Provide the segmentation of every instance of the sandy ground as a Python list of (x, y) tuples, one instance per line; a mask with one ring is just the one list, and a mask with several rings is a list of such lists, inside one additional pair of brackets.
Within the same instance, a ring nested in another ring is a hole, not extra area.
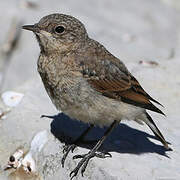
[[(104, 160), (98, 159), (91, 160), (84, 178), (78, 175), (77, 179), (95, 179), (130, 180), (134, 179), (141, 180), (176, 180), (180, 179), (180, 125), (179, 121), (180, 93), (180, 59), (180, 55), (179, 51), (180, 47), (180, 22), (179, 1), (157, 0), (135, 0), (131, 1), (115, 0), (86, 0), (54, 0), (50, 1), (44, 0), (30, 1), (32, 4), (28, 6), (26, 1), (21, 0), (2, 0), (0, 3), (0, 20), (1, 24), (0, 35), (0, 43), (2, 47), (13, 30), (8, 30), (13, 22), (25, 24), (32, 24), (37, 22), (42, 17), (51, 13), (58, 12), (72, 15), (80, 19), (85, 25), (90, 36), (99, 41), (111, 52), (122, 60), (137, 78), (147, 92), (148, 92), (165, 106), (164, 111), (167, 117), (152, 113), (151, 114), (156, 123), (166, 138), (171, 144), (173, 151), (165, 151), (160, 142), (155, 139), (148, 127), (139, 125), (134, 122), (129, 122), (125, 121), (116, 129), (103, 147), (111, 152), (113, 158)], [(54, 139), (53, 135), (60, 139), (59, 135), (63, 132), (69, 136), (74, 137), (78, 135), (79, 131), (79, 127), (85, 128), (83, 124), (73, 121), (56, 111), (45, 92), (36, 69), (36, 63), (39, 52), (39, 47), (32, 33), (28, 32), (22, 31), (18, 44), (6, 62), (4, 56), (0, 56), (1, 63), (0, 68), (0, 78), (4, 77), (4, 82), (1, 86), (1, 93), (8, 90), (13, 90), (23, 93), (24, 97), (21, 103), (7, 114), (5, 119), (0, 119), (0, 180), (6, 180), (10, 172), (4, 172), (3, 169), (6, 164), (11, 153), (15, 151), (18, 146), (24, 146), (28, 149), (33, 136), (38, 132), (42, 130), (47, 130), (49, 140), (37, 162), (39, 171), (44, 180), (66, 180), (71, 170), (75, 167), (76, 161), (71, 160), (72, 156), (67, 159), (67, 163), (64, 169), (60, 166), (60, 159), (62, 156), (62, 143)], [(97, 138), (105, 131), (97, 128), (90, 134), (89, 138)], [(79, 153), (87, 152), (87, 147), (82, 146), (74, 152)], [(50, 118), (40, 119), (43, 114), (53, 116)], [(1, 101), (2, 110), (7, 108)]]

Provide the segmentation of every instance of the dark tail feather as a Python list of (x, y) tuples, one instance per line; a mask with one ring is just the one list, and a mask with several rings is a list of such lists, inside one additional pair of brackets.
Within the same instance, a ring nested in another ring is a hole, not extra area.
[(125, 97), (121, 94), (121, 100), (126, 103), (141, 107), (145, 109), (153, 111), (161, 114), (165, 116), (166, 116), (162, 111), (149, 101), (147, 102), (149, 103), (144, 103), (132, 100), (132, 99)]
[(163, 105), (154, 99), (148, 94), (147, 93), (147, 97), (150, 98), (148, 99), (154, 102), (163, 107), (165, 107)]
[(158, 128), (157, 127), (155, 123), (153, 121), (149, 114), (146, 112), (146, 116), (148, 120), (146, 121), (145, 122), (153, 132), (157, 138), (161, 141), (165, 148), (169, 150), (171, 149), (168, 145), (165, 139)]
[(147, 104), (147, 109), (154, 111), (163, 115), (166, 116), (161, 110), (151, 103), (148, 105)]

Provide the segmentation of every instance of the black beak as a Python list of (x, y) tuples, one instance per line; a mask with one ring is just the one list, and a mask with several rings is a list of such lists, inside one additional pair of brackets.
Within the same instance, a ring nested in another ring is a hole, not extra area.
[(39, 32), (39, 28), (35, 25), (26, 25), (22, 26), (22, 29), (28, 30), (34, 32)]

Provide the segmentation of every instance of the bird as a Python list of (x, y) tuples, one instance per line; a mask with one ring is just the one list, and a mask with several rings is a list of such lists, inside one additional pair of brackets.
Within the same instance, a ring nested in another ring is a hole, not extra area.
[(141, 124), (147, 124), (154, 134), (161, 142), (167, 150), (171, 149), (160, 131), (147, 111), (148, 110), (164, 115), (166, 115), (152, 103), (161, 104), (149, 95), (142, 87), (134, 76), (129, 71), (123, 62), (118, 58), (113, 55), (101, 44), (97, 41), (90, 38), (84, 25), (80, 20), (70, 15), (55, 13), (42, 17), (39, 22), (32, 25), (24, 25), (22, 28), (26, 30), (32, 31), (35, 35), (40, 47), (40, 53), (37, 64), (37, 68), (45, 88), (52, 102), (58, 110), (60, 110), (71, 118), (89, 124), (88, 128), (73, 142), (65, 145), (63, 151), (64, 155), (61, 161), (63, 167), (68, 154), (76, 148), (76, 144), (84, 138), (94, 126), (107, 127), (107, 129), (102, 137), (92, 149), (87, 154), (79, 155), (75, 155), (73, 159), (82, 158), (70, 174), (72, 180), (81, 170), (82, 177), (91, 158), (96, 157), (104, 158), (110, 156), (110, 153), (104, 152), (98, 152), (98, 150), (105, 140), (116, 126), (123, 120), (133, 120)]

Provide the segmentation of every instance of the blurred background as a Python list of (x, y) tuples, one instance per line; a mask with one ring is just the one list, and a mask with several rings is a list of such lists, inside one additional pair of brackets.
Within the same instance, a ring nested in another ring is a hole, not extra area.
[[(24, 136), (27, 134), (27, 139), (31, 138), (30, 134), (38, 125), (34, 125), (33, 129), (28, 131), (21, 121), (14, 122), (14, 118), (19, 119), (20, 116), (25, 122), (30, 122), (35, 117), (39, 117), (41, 113), (53, 111), (48, 107), (54, 107), (51, 103), (49, 104), (47, 96), (40, 80), (36, 65), (40, 50), (33, 33), (21, 29), (21, 25), (33, 24), (39, 21), (42, 17), (52, 13), (62, 13), (71, 15), (77, 18), (83, 22), (91, 38), (95, 39), (100, 42), (113, 54), (119, 58), (125, 63), (132, 74), (135, 75), (146, 91), (166, 107), (163, 111), (167, 114), (167, 119), (156, 114), (152, 114), (165, 137), (172, 143), (175, 150), (171, 155), (172, 159), (171, 163), (166, 159), (161, 163), (165, 162), (163, 167), (165, 168), (155, 173), (156, 175), (162, 172), (166, 174), (170, 177), (171, 173), (177, 174), (177, 167), (180, 167), (180, 159), (179, 152), (175, 151), (180, 148), (180, 144), (179, 140), (180, 136), (179, 110), (180, 106), (180, 15), (180, 0), (111, 0), (15, 0), (1, 0), (0, 3), (0, 67), (0, 93), (24, 87), (23, 93), (29, 90), (33, 95), (26, 95), (30, 99), (26, 102), (27, 98), (18, 110), (23, 111), (20, 115), (11, 115), (5, 120), (0, 123), (4, 128), (0, 133), (3, 134), (10, 134), (15, 137), (18, 130), (13, 132), (14, 127), (19, 123), (18, 127)], [(4, 163), (9, 155), (3, 148), (7, 146), (2, 143), (2, 150), (0, 145), (0, 152), (6, 153), (7, 157), (0, 155), (0, 159), (4, 158)], [(7, 127), (10, 123), (14, 123), (11, 130), (7, 131)], [(136, 126), (143, 131), (150, 131), (138, 125)], [(11, 139), (3, 137), (5, 143)], [(45, 94), (41, 100), (41, 91)], [(36, 102), (36, 106), (27, 104)], [(49, 121), (45, 127), (49, 127)], [(34, 87), (38, 89), (35, 93)], [(42, 122), (41, 128), (45, 126)], [(158, 156), (157, 161), (162, 158)], [(27, 117), (30, 121), (25, 121)], [(31, 125), (26, 124), (29, 128)], [(35, 113), (32, 117), (32, 112)], [(12, 145), (7, 147), (13, 147)], [(148, 173), (151, 173), (149, 169)]]

